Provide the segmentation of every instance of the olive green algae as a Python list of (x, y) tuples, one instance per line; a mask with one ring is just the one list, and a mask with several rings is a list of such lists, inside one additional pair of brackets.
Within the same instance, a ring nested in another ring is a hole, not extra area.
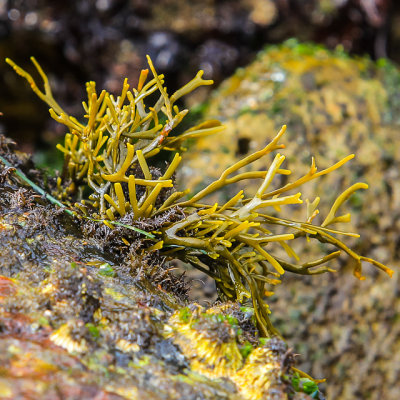
[[(339, 256), (342, 251), (354, 260), (353, 274), (362, 281), (362, 262), (367, 261), (391, 276), (394, 271), (379, 262), (353, 251), (340, 236), (358, 238), (356, 234), (329, 225), (350, 222), (350, 214), (336, 214), (346, 200), (361, 198), (354, 193), (369, 186), (357, 180), (345, 181), (345, 190), (339, 195), (325, 189), (319, 191), (332, 205), (330, 209), (324, 209), (326, 202), (321, 202), (322, 221), (319, 214), (320, 198), (305, 190), (304, 217), (291, 217), (287, 210), (299, 210), (303, 194), (290, 192), (308, 182), (331, 173), (351, 160), (355, 154), (335, 152), (337, 159), (316, 164), (315, 159), (310, 157), (311, 166), (304, 170), (290, 163), (296, 156), (289, 152), (289, 168), (281, 167), (286, 157), (276, 151), (286, 147), (279, 142), (286, 130), (285, 124), (274, 137), (252, 149), (253, 138), (260, 139), (256, 134), (257, 119), (252, 118), (258, 102), (251, 96), (234, 120), (250, 112), (246, 129), (254, 122), (250, 136), (230, 141), (230, 145), (237, 143), (239, 160), (228, 162), (209, 185), (183, 200), (189, 190), (176, 191), (174, 173), (181, 161), (184, 140), (219, 133), (223, 128), (218, 120), (210, 120), (188, 129), (179, 135), (170, 134), (189, 111), (177, 108), (176, 100), (197, 87), (212, 83), (202, 79), (202, 70), (186, 85), (169, 96), (162, 75), (158, 75), (148, 57), (153, 78), (147, 83), (148, 70), (142, 70), (136, 89), (124, 81), (121, 94), (116, 98), (105, 90), (98, 94), (94, 82), (87, 82), (88, 103), (83, 102), (84, 116), (76, 118), (67, 114), (53, 98), (47, 77), (36, 60), (32, 60), (43, 81), (43, 91), (39, 89), (31, 75), (7, 58), (8, 63), (31, 84), (33, 91), (50, 106), (50, 116), (67, 127), (64, 144), (56, 147), (64, 153), (64, 169), (55, 181), (44, 183), (39, 170), (24, 171), (60, 200), (40, 191), (41, 198), (19, 188), (5, 197), (4, 229), (10, 237), (16, 232), (23, 237), (28, 220), (33, 228), (26, 236), (32, 268), (24, 266), (26, 249), (13, 248), (21, 265), (20, 280), (42, 262), (46, 269), (38, 274), (36, 289), (36, 303), (45, 304), (46, 310), (39, 316), (50, 319), (47, 340), (75, 356), (104, 383), (102, 390), (130, 398), (155, 390), (157, 381), (166, 382), (165, 398), (176, 398), (168, 385), (174, 375), (180, 375), (179, 382), (192, 383), (199, 379), (206, 384), (217, 383), (219, 391), (209, 395), (254, 400), (264, 398), (293, 398), (299, 390), (316, 398), (322, 398), (316, 381), (293, 367), (293, 358), (270, 320), (266, 297), (275, 298), (267, 285), (276, 285), (286, 278), (285, 271), (307, 276), (335, 271), (323, 264)], [(215, 279), (221, 301), (232, 300), (206, 309), (193, 303), (185, 309), (187, 287), (182, 279), (171, 274), (167, 261), (173, 259), (186, 261)], [(4, 175), (3, 183), (10, 185), (15, 174), (38, 190), (20, 171), (27, 168), (8, 147), (5, 140)], [(329, 254), (304, 260), (296, 254), (313, 239), (319, 242), (318, 253), (334, 248)], [(235, 188), (230, 198), (214, 204), (202, 204), (202, 199), (228, 187)], [(67, 259), (56, 257), (64, 235), (70, 237), (70, 247), (76, 237), (78, 250), (66, 252)], [(162, 151), (176, 151), (164, 170), (156, 167), (153, 157)], [(116, 372), (132, 382), (122, 388), (113, 386), (106, 378)], [(4, 276), (6, 313), (12, 293), (20, 281), (11, 281)], [(160, 99), (151, 108), (144, 104), (156, 90)], [(329, 89), (322, 101), (328, 113), (332, 108), (328, 100), (333, 97)], [(271, 75), (273, 82), (285, 81), (285, 73), (278, 71)], [(262, 181), (252, 195), (250, 182), (260, 177)], [(367, 110), (376, 124), (380, 118), (367, 103)], [(255, 82), (247, 82), (253, 96), (259, 93)], [(62, 208), (57, 211), (46, 203), (46, 198)], [(222, 154), (229, 158), (230, 147), (221, 146)], [(244, 180), (245, 193), (233, 184)], [(274, 157), (268, 168), (264, 163), (271, 152)], [(293, 115), (302, 115), (304, 109), (292, 108)], [(148, 366), (155, 376), (154, 381), (146, 376)], [(307, 52), (298, 45), (297, 52), (306, 57)], [(18, 221), (23, 228), (20, 233), (14, 226)], [(306, 142), (311, 140), (312, 132), (305, 135)], [(109, 352), (122, 356), (110, 358)], [(247, 306), (241, 309), (236, 302)], [(154, 360), (158, 367), (152, 370)]]

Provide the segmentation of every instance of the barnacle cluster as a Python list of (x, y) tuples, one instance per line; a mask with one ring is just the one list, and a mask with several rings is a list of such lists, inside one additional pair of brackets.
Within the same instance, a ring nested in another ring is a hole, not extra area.
[[(241, 318), (245, 313), (243, 307), (240, 311), (228, 303), (221, 306), (215, 306), (206, 310), (202, 307), (195, 304), (175, 312), (164, 327), (164, 335), (178, 345), (190, 363), (191, 370), (213, 379), (220, 378), (229, 379), (235, 383), (241, 398), (252, 400), (271, 398), (287, 398), (287, 394), (282, 390), (284, 380), (289, 378), (294, 371), (290, 372), (293, 365), (293, 355), (288, 349), (286, 344), (279, 338), (261, 339), (257, 342), (252, 344), (244, 340), (243, 331), (237, 317)], [(314, 384), (318, 391), (317, 380)]]
[(274, 394), (278, 398), (284, 396), (280, 388), (282, 384), (282, 368), (286, 365), (289, 370), (290, 365), (290, 361), (286, 360), (281, 354), (285, 354), (285, 343), (276, 338), (273, 338), (268, 341), (251, 352), (242, 369), (238, 370), (233, 379), (244, 398), (254, 400), (259, 399), (268, 398)]
[(190, 361), (193, 370), (211, 378), (218, 378), (229, 377), (242, 367), (243, 359), (242, 355), (237, 344), (237, 338), (238, 328), (237, 324), (232, 324), (229, 320), (224, 318), (224, 316), (217, 307), (210, 309), (206, 312), (201, 306), (195, 305), (192, 308), (186, 307), (174, 313), (170, 318), (164, 329), (167, 338), (172, 338), (179, 346)]
[[(98, 95), (94, 82), (87, 83), (88, 103), (83, 103), (85, 114), (82, 121), (68, 115), (54, 100), (45, 74), (33, 58), (34, 63), (44, 81), (44, 92), (40, 91), (32, 77), (10, 60), (8, 61), (18, 73), (27, 79), (35, 93), (50, 106), (50, 115), (68, 128), (64, 145), (58, 145), (65, 158), (63, 176), (58, 179), (58, 193), (64, 204), (75, 207), (76, 213), (85, 218), (99, 219), (112, 228), (122, 220), (126, 227), (127, 215), (132, 226), (146, 220), (156, 219), (175, 210), (174, 219), (164, 218), (156, 230), (147, 231), (143, 251), (158, 250), (166, 257), (180, 259), (191, 264), (214, 279), (222, 299), (242, 302), (251, 301), (260, 334), (267, 337), (278, 333), (269, 321), (269, 307), (264, 300), (271, 292), (266, 285), (277, 285), (285, 271), (306, 275), (311, 275), (334, 271), (323, 264), (345, 252), (355, 260), (355, 276), (363, 280), (361, 262), (367, 261), (391, 275), (392, 271), (381, 263), (356, 253), (337, 237), (343, 235), (358, 237), (355, 233), (343, 232), (330, 227), (335, 224), (350, 221), (350, 214), (339, 214), (339, 208), (357, 189), (367, 189), (367, 184), (356, 183), (339, 195), (321, 224), (315, 224), (314, 219), (318, 213), (319, 196), (312, 201), (307, 200), (307, 217), (305, 221), (289, 220), (280, 214), (285, 207), (304, 203), (298, 188), (308, 182), (334, 171), (354, 157), (350, 155), (319, 172), (313, 158), (308, 172), (280, 186), (281, 177), (290, 175), (291, 171), (282, 167), (285, 156), (277, 152), (285, 147), (279, 142), (286, 129), (285, 125), (268, 145), (236, 162), (224, 170), (218, 178), (200, 191), (186, 198), (188, 191), (174, 191), (174, 174), (180, 162), (183, 141), (216, 133), (224, 129), (218, 121), (208, 121), (189, 129), (178, 135), (169, 134), (180, 123), (188, 111), (179, 109), (175, 101), (199, 86), (212, 83), (202, 79), (202, 70), (190, 82), (170, 96), (165, 89), (163, 75), (158, 75), (149, 57), (148, 60), (153, 77), (147, 84), (148, 70), (142, 70), (137, 88), (129, 91), (129, 84), (124, 81), (121, 95), (116, 98), (104, 90)], [(301, 262), (290, 243), (299, 239), (308, 242), (312, 239), (332, 246), (336, 250), (314, 261)], [(261, 181), (254, 195), (246, 194), (241, 190), (224, 203), (206, 204), (205, 198), (238, 181), (244, 188), (249, 180)], [(163, 150), (175, 152), (165, 171), (161, 172), (148, 160)], [(251, 170), (252, 163), (270, 155), (273, 159), (268, 169)], [(145, 105), (157, 91), (159, 98), (152, 107)], [(127, 245), (131, 244), (124, 238), (120, 238)], [(287, 256), (281, 256), (280, 248)]]

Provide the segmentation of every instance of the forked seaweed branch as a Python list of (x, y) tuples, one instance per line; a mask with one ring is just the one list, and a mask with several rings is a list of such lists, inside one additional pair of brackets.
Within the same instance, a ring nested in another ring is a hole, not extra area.
[[(285, 207), (303, 203), (299, 189), (303, 184), (337, 170), (355, 156), (349, 155), (330, 167), (319, 172), (313, 157), (309, 172), (282, 186), (276, 185), (278, 175), (291, 175), (292, 171), (283, 167), (285, 156), (278, 152), (285, 147), (279, 142), (286, 129), (285, 125), (266, 147), (238, 161), (221, 173), (220, 177), (200, 191), (189, 196), (188, 190), (178, 191), (176, 187), (175, 173), (181, 161), (184, 141), (220, 132), (224, 128), (217, 120), (207, 121), (177, 134), (176, 129), (188, 112), (175, 104), (180, 98), (202, 85), (210, 85), (212, 81), (202, 79), (202, 70), (187, 84), (169, 96), (162, 75), (158, 75), (148, 56), (152, 79), (147, 69), (142, 71), (136, 88), (131, 89), (126, 79), (123, 84), (121, 94), (116, 97), (104, 90), (98, 94), (94, 81), (86, 84), (88, 100), (83, 102), (84, 114), (81, 120), (71, 116), (54, 100), (47, 77), (36, 60), (32, 60), (43, 80), (44, 91), (40, 90), (31, 75), (7, 58), (8, 63), (29, 82), (34, 92), (49, 105), (51, 117), (68, 128), (63, 145), (56, 145), (64, 154), (63, 174), (58, 178), (56, 194), (64, 206), (85, 218), (103, 222), (111, 228), (120, 225), (143, 231), (148, 236), (142, 247), (143, 252), (158, 250), (164, 257), (183, 260), (209, 275), (215, 280), (221, 299), (243, 302), (251, 301), (261, 336), (279, 335), (269, 320), (269, 309), (265, 299), (270, 293), (269, 287), (281, 283), (280, 278), (286, 271), (303, 275), (313, 275), (335, 271), (325, 264), (344, 252), (355, 261), (354, 275), (362, 280), (362, 261), (369, 262), (391, 276), (393, 271), (377, 261), (357, 254), (341, 240), (341, 236), (360, 237), (355, 233), (343, 232), (330, 227), (336, 224), (350, 221), (350, 213), (340, 214), (341, 205), (357, 190), (368, 188), (365, 183), (356, 183), (339, 195), (321, 224), (314, 223), (318, 213), (319, 197), (311, 202), (306, 200), (306, 217), (304, 221), (295, 221), (285, 218)], [(302, 262), (290, 243), (301, 238), (329, 244), (334, 250), (314, 261)], [(246, 185), (247, 180), (259, 179), (260, 184), (255, 194), (250, 196), (242, 190), (223, 203), (208, 204), (207, 197), (232, 184)], [(174, 152), (171, 160), (162, 172), (157, 167), (157, 155), (162, 151)], [(268, 170), (248, 170), (252, 163), (263, 157), (272, 157)], [(145, 230), (146, 222), (155, 219), (163, 221), (156, 230)], [(278, 246), (287, 254), (285, 258), (280, 255), (274, 246)], [(149, 103), (157, 92), (159, 97), (150, 107)], [(121, 236), (126, 246), (130, 246), (130, 242)], [(161, 217), (166, 215), (176, 215), (171, 219)]]

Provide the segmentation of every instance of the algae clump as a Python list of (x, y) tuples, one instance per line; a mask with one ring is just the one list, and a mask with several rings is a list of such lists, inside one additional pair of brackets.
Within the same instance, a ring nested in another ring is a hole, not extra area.
[[(334, 271), (325, 263), (345, 252), (355, 261), (354, 275), (362, 280), (362, 262), (367, 261), (390, 275), (393, 271), (375, 260), (359, 255), (345, 244), (339, 237), (358, 237), (357, 234), (335, 229), (334, 224), (350, 221), (350, 214), (339, 211), (342, 205), (357, 189), (367, 189), (367, 184), (356, 182), (337, 196), (323, 221), (317, 225), (314, 219), (318, 213), (319, 198), (314, 194), (312, 200), (306, 199), (306, 217), (303, 221), (286, 218), (287, 206), (303, 204), (302, 196), (298, 189), (306, 183), (332, 172), (354, 158), (353, 153), (319, 171), (313, 157), (308, 170), (292, 179), (288, 178), (293, 171), (284, 167), (285, 156), (279, 152), (285, 147), (279, 142), (287, 129), (284, 125), (265, 147), (249, 154), (226, 167), (218, 177), (201, 190), (189, 195), (189, 190), (177, 191), (175, 173), (182, 159), (183, 141), (202, 137), (222, 131), (223, 127), (217, 120), (206, 121), (179, 134), (173, 134), (189, 110), (179, 110), (176, 101), (199, 86), (213, 83), (202, 79), (202, 70), (190, 82), (169, 97), (162, 75), (158, 75), (149, 57), (149, 66), (153, 76), (147, 83), (148, 70), (142, 70), (137, 87), (130, 90), (128, 82), (124, 81), (120, 96), (115, 97), (104, 90), (98, 95), (94, 81), (86, 84), (88, 101), (83, 103), (84, 115), (78, 119), (68, 115), (53, 98), (47, 77), (37, 62), (33, 61), (44, 82), (44, 93), (40, 90), (31, 76), (11, 61), (7, 60), (21, 76), (27, 79), (35, 93), (50, 106), (50, 116), (68, 128), (64, 144), (56, 146), (64, 153), (64, 166), (62, 174), (58, 178), (55, 192), (65, 209), (79, 218), (106, 225), (107, 233), (127, 251), (133, 246), (143, 254), (156, 252), (167, 259), (179, 259), (190, 264), (209, 275), (215, 280), (221, 299), (252, 304), (260, 336), (280, 335), (271, 323), (265, 297), (271, 294), (270, 287), (280, 283), (280, 277), (287, 271), (303, 275), (313, 275)], [(295, 241), (302, 241), (308, 246), (311, 239), (333, 248), (329, 254), (307, 262), (301, 262), (291, 243)], [(237, 183), (244, 188), (253, 180), (257, 181), (255, 193), (249, 194), (239, 190), (221, 203), (207, 204), (205, 198)], [(163, 151), (175, 152), (168, 165), (161, 171), (156, 156)], [(255, 163), (269, 158), (269, 168), (252, 168)], [(152, 94), (158, 94), (158, 99), (151, 107), (148, 103)]]

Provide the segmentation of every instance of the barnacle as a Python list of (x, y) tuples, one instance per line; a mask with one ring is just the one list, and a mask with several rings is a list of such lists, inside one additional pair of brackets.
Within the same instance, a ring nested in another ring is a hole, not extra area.
[(290, 370), (293, 360), (284, 342), (278, 338), (273, 338), (266, 340), (262, 340), (260, 344), (254, 348), (249, 344), (251, 350), (246, 358), (240, 353), (239, 346), (241, 333), (236, 318), (229, 314), (229, 307), (222, 307), (216, 306), (205, 311), (203, 307), (196, 305), (176, 311), (170, 318), (164, 328), (165, 336), (172, 339), (180, 348), (190, 363), (191, 370), (213, 379), (220, 378), (228, 378), (234, 382), (242, 398), (252, 400), (267, 398), (278, 391), (283, 397), (282, 386), (283, 374), (291, 374)]
[(240, 390), (241, 395), (246, 399), (256, 400), (260, 399), (269, 398), (274, 394), (280, 394), (279, 399), (282, 396), (287, 397), (281, 392), (282, 378), (282, 369), (286, 360), (282, 356), (287, 349), (284, 342), (276, 338), (271, 338), (265, 344), (258, 347), (251, 352), (245, 364), (232, 378)]
[(65, 349), (71, 353), (82, 353), (88, 350), (86, 340), (83, 338), (79, 339), (73, 338), (71, 333), (72, 331), (72, 323), (66, 323), (62, 325), (55, 331), (50, 335), (50, 340), (55, 344)]
[(222, 321), (218, 318), (218, 314), (210, 313), (205, 313), (203, 308), (199, 306), (192, 311), (187, 308), (176, 312), (171, 316), (165, 329), (166, 337), (171, 337), (180, 347), (190, 362), (192, 370), (212, 378), (229, 377), (242, 366), (242, 356), (237, 345), (235, 328), (226, 320)]
[[(285, 207), (304, 203), (298, 188), (308, 182), (334, 171), (352, 159), (352, 154), (319, 172), (313, 157), (308, 172), (280, 187), (275, 176), (290, 175), (291, 171), (282, 167), (285, 157), (277, 151), (285, 147), (278, 143), (286, 130), (285, 125), (268, 145), (238, 161), (223, 171), (219, 178), (191, 197), (185, 199), (188, 191), (175, 191), (174, 173), (180, 164), (183, 140), (219, 133), (223, 128), (218, 121), (207, 121), (174, 136), (171, 132), (178, 126), (188, 111), (179, 109), (175, 103), (180, 98), (199, 86), (213, 83), (202, 79), (202, 70), (189, 83), (169, 96), (164, 85), (163, 75), (158, 75), (149, 57), (147, 58), (153, 77), (147, 84), (148, 70), (142, 70), (137, 87), (131, 90), (125, 79), (121, 94), (116, 98), (104, 90), (98, 95), (94, 82), (87, 83), (88, 103), (83, 103), (85, 124), (67, 114), (54, 100), (45, 74), (33, 58), (34, 63), (44, 81), (44, 92), (40, 91), (31, 76), (11, 61), (7, 60), (19, 74), (27, 79), (35, 93), (50, 106), (50, 115), (69, 129), (63, 145), (56, 146), (65, 154), (64, 175), (58, 179), (59, 198), (68, 206), (75, 204), (75, 214), (102, 222), (111, 228), (118, 224), (147, 236), (143, 251), (159, 251), (164, 257), (182, 259), (214, 278), (222, 300), (251, 302), (261, 336), (279, 335), (268, 318), (269, 309), (264, 300), (271, 292), (267, 285), (279, 285), (281, 276), (287, 271), (304, 275), (313, 275), (334, 271), (324, 264), (344, 252), (355, 260), (354, 276), (363, 279), (361, 262), (367, 261), (390, 275), (393, 271), (377, 261), (361, 256), (348, 247), (338, 236), (358, 237), (357, 234), (332, 229), (331, 225), (350, 221), (350, 214), (338, 215), (340, 207), (356, 190), (368, 188), (365, 183), (356, 183), (338, 196), (323, 222), (319, 225), (314, 222), (318, 213), (319, 197), (312, 201), (306, 199), (307, 217), (305, 221), (294, 221), (281, 216)], [(315, 240), (332, 246), (336, 250), (316, 260), (301, 263), (290, 242), (298, 239)], [(205, 198), (230, 185), (241, 182), (244, 188), (249, 180), (261, 180), (255, 195), (249, 196), (242, 190), (222, 204), (206, 204)], [(163, 150), (175, 153), (164, 172), (159, 172), (149, 160)], [(149, 232), (127, 224), (127, 219), (132, 223), (148, 220), (157, 221), (157, 229)], [(273, 160), (267, 170), (251, 170), (252, 163), (273, 154)], [(236, 354), (224, 363), (219, 374), (224, 375), (226, 369), (236, 369)], [(156, 91), (160, 97), (151, 108), (145, 104)], [(180, 210), (176, 219), (160, 218), (174, 210)], [(216, 352), (208, 364), (213, 366), (220, 356)], [(129, 241), (121, 236), (122, 242), (129, 246)], [(233, 349), (223, 351), (235, 353)], [(189, 335), (190, 329), (182, 337)]]
[(119, 339), (116, 344), (116, 348), (121, 351), (129, 353), (130, 352), (138, 352), (140, 349), (139, 345), (136, 343), (132, 343), (124, 339)]

